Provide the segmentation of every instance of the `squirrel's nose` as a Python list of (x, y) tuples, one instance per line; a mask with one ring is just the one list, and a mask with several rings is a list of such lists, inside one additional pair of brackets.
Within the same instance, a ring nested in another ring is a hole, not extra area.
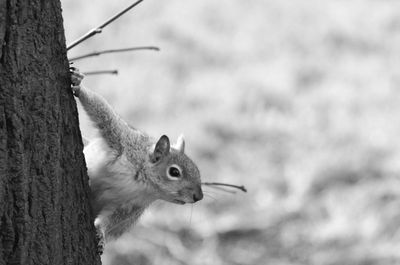
[(203, 197), (203, 193), (201, 188), (200, 186), (194, 191), (193, 198), (194, 202), (196, 202), (202, 199)]

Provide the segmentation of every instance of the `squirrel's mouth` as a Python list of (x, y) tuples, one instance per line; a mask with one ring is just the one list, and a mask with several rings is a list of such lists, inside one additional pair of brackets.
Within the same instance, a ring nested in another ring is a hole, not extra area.
[(182, 205), (186, 203), (187, 202), (185, 202), (181, 200), (173, 199), (175, 200), (172, 200), (173, 203), (180, 204)]

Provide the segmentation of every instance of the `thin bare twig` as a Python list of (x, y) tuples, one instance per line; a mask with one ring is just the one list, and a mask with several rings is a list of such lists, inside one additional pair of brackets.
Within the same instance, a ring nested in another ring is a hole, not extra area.
[(238, 192), (231, 190), (230, 190), (227, 188), (221, 187), (223, 186), (208, 185), (208, 187), (213, 189), (221, 191), (232, 194), (236, 194)]
[(95, 71), (83, 72), (83, 74), (87, 76), (90, 75), (106, 74), (109, 74), (118, 75), (118, 70), (98, 70), (100, 71)]
[(90, 53), (74, 57), (69, 59), (71, 61), (75, 61), (89, 57), (98, 56), (102, 54), (113, 53), (123, 52), (141, 50), (153, 50), (157, 51), (161, 50), (157, 47), (153, 46), (145, 46), (141, 47), (133, 47), (129, 48), (113, 49), (99, 51), (95, 51)]
[(244, 191), (242, 192), (247, 192), (247, 189), (243, 186), (239, 186), (230, 184), (214, 182), (203, 182), (200, 184), (207, 186), (224, 186), (238, 189)]
[(126, 8), (117, 14), (115, 15), (99, 26), (92, 29), (84, 35), (79, 38), (72, 43), (67, 46), (67, 50), (69, 50), (87, 39), (99, 33), (101, 33), (103, 28), (104, 28), (111, 23), (127, 12), (134, 7), (143, 1), (144, 0), (138, 0), (131, 5)]

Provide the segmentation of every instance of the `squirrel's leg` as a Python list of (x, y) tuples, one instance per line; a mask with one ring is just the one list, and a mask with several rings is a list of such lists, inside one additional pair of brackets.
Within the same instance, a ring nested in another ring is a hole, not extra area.
[(130, 129), (127, 123), (122, 120), (113, 110), (103, 97), (88, 89), (81, 85), (81, 82), (84, 76), (75, 68), (71, 68), (71, 77), (72, 89), (76, 97), (78, 97), (83, 107), (93, 122), (95, 123), (101, 134), (109, 146), (119, 152), (122, 152), (122, 144), (124, 136), (123, 134), (129, 131)]
[(109, 221), (105, 226), (104, 232), (106, 241), (116, 239), (129, 230), (134, 224), (144, 211), (145, 207), (135, 206), (135, 205), (129, 208), (119, 208), (114, 211), (107, 221)]
[(98, 243), (97, 248), (97, 253), (100, 255), (102, 255), (104, 251), (105, 245), (105, 239), (103, 234), (97, 227), (96, 229), (96, 235)]

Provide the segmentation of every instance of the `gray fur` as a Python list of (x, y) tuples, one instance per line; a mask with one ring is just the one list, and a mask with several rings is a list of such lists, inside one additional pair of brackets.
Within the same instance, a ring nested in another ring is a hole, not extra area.
[[(161, 137), (154, 151), (156, 143), (146, 134), (131, 127), (117, 115), (103, 98), (95, 93), (78, 85), (83, 77), (80, 73), (72, 72), (73, 89), (90, 118), (94, 121), (102, 137), (90, 142), (84, 149), (90, 180), (92, 202), (93, 208), (97, 216), (95, 223), (101, 230), (106, 240), (117, 238), (128, 230), (137, 220), (146, 208), (153, 202), (158, 199), (181, 204), (195, 202), (203, 197), (201, 189), (200, 172), (192, 160), (184, 154), (185, 143), (182, 135), (176, 145), (170, 146), (168, 136)], [(182, 175), (174, 179), (168, 175), (168, 170), (171, 165), (178, 165), (182, 170)]]
[(104, 229), (105, 237), (106, 241), (117, 238), (119, 237), (130, 229), (141, 215), (146, 208), (135, 205), (133, 205), (129, 208), (117, 208), (109, 218), (110, 221)]

